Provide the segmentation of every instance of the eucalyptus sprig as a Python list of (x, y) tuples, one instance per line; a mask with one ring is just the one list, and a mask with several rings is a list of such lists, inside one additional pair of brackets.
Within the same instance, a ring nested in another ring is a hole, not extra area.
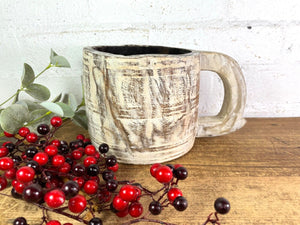
[[(0, 138), (4, 136), (4, 131), (8, 133), (15, 134), (20, 127), (26, 126), (34, 130), (39, 123), (49, 123), (51, 117), (55, 115), (61, 116), (65, 119), (72, 119), (77, 124), (87, 129), (87, 120), (84, 108), (85, 104), (83, 97), (79, 104), (78, 104), (73, 94), (60, 94), (51, 101), (49, 101), (51, 94), (50, 90), (45, 86), (36, 82), (37, 78), (39, 77), (52, 67), (61, 67), (70, 68), (70, 64), (66, 58), (57, 54), (56, 52), (51, 49), (50, 60), (49, 64), (39, 73), (36, 76), (34, 71), (30, 65), (26, 63), (24, 63), (23, 73), (21, 79), (21, 85), (12, 96), (8, 97), (5, 101), (0, 104)], [(20, 92), (24, 92), (32, 97), (34, 100), (20, 99)], [(10, 101), (12, 103), (4, 108)]]

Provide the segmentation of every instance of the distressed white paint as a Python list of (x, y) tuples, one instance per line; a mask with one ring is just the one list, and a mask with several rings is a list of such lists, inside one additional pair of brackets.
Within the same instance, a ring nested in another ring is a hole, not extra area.
[[(73, 92), (79, 99), (81, 95), (80, 77), (82, 73), (82, 47), (90, 45), (110, 45), (133, 44), (163, 45), (201, 50), (217, 51), (225, 53), (236, 59), (240, 64), (245, 77), (248, 92), (245, 116), (249, 117), (282, 116), (300, 116), (300, 0), (248, 0), (166, 0), (162, 1), (128, 0), (66, 0), (62, 1), (56, 0), (47, 1), (29, 0), (0, 0), (0, 75), (1, 79), (0, 98), (0, 103), (19, 86), (23, 63), (28, 62), (37, 73), (48, 64), (50, 48), (67, 57), (72, 65), (72, 69), (55, 69), (40, 77), (38, 81), (48, 86), (53, 91), (53, 96), (61, 92)], [(203, 115), (214, 114), (220, 109), (220, 104), (223, 94), (222, 85), (217, 76), (207, 72), (201, 78), (201, 105), (200, 110)]]

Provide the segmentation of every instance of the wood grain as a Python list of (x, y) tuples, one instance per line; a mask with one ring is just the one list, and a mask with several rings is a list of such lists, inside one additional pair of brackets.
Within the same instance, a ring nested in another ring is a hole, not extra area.
[[(169, 163), (182, 163), (189, 171), (189, 177), (179, 185), (189, 202), (189, 208), (183, 212), (177, 212), (170, 207), (164, 210), (161, 215), (156, 218), (180, 225), (202, 225), (208, 214), (213, 211), (213, 203), (216, 198), (222, 196), (227, 198), (231, 203), (231, 210), (228, 215), (221, 216), (221, 224), (236, 225), (245, 224), (258, 225), (271, 224), (280, 225), (285, 224), (294, 225), (299, 224), (300, 212), (299, 204), (300, 200), (300, 118), (289, 118), (267, 119), (247, 119), (247, 124), (239, 131), (224, 136), (208, 138), (197, 138), (191, 151), (184, 156)], [(31, 225), (38, 225), (42, 212), (35, 207), (10, 198), (0, 197), (0, 224), (11, 224), (13, 218), (20, 216), (27, 217)], [(132, 179), (144, 184), (150, 189), (156, 189), (161, 186), (149, 175), (149, 166), (143, 166), (121, 164), (117, 179)], [(63, 128), (58, 136), (68, 140), (74, 139), (75, 135), (84, 131), (70, 124)], [(130, 218), (120, 219), (110, 213), (104, 213), (99, 216), (105, 221), (105, 225), (116, 225), (126, 221)], [(75, 225), (81, 224), (62, 217), (60, 221), (71, 222)], [(59, 219), (57, 215), (51, 214), (52, 219)]]

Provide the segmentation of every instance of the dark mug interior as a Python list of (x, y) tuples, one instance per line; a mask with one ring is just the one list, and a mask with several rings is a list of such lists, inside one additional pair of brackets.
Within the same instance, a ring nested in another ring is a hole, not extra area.
[(133, 55), (152, 54), (166, 54), (177, 55), (189, 53), (192, 51), (190, 50), (177, 48), (158, 46), (147, 46), (129, 45), (125, 45), (123, 46), (99, 46), (93, 47), (93, 49), (98, 51), (119, 55), (129, 56)]

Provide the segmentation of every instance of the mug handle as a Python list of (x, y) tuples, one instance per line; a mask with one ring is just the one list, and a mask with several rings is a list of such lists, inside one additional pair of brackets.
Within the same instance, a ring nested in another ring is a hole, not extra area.
[(208, 71), (216, 72), (222, 80), (224, 87), (224, 98), (222, 106), (220, 112), (216, 116), (198, 117), (198, 128), (196, 137), (213, 136), (217, 136), (229, 133), (234, 131), (242, 127), (246, 122), (246, 121), (243, 117), (246, 99), (246, 87), (244, 78), (240, 67), (236, 61), (232, 58), (227, 55), (221, 53), (201, 51), (200, 54), (200, 63), (201, 71), (205, 70)]

